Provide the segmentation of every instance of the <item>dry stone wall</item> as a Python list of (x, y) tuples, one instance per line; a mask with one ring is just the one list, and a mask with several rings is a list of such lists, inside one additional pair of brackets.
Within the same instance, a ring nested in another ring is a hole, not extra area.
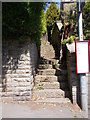
[(2, 73), (2, 85), (3, 90), (2, 95), (3, 98), (7, 97), (12, 99), (15, 100), (30, 100), (32, 93), (33, 82), (35, 73), (35, 69), (37, 66), (38, 54), (36, 44), (29, 41), (24, 44), (18, 44), (18, 42), (11, 42), (3, 41), (2, 54), (3, 52), (2, 63), (2, 68), (3, 66)]

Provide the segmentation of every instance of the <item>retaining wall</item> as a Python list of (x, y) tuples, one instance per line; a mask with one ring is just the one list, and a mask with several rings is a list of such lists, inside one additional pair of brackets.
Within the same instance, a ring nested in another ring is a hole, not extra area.
[(69, 86), (72, 98), (72, 100), (73, 104), (77, 104), (78, 102), (79, 106), (81, 104), (80, 95), (80, 76), (76, 74), (76, 65), (75, 50), (75, 43), (71, 44), (66, 44), (67, 48), (67, 65), (68, 79)]
[(6, 97), (10, 98), (14, 100), (30, 100), (32, 93), (33, 82), (35, 73), (35, 69), (37, 65), (38, 55), (36, 44), (31, 42), (30, 40), (25, 40), (29, 42), (27, 42), (23, 44), (19, 44), (18, 42), (12, 41), (13, 42), (5, 40), (3, 41), (2, 50), (2, 81), (2, 97)]

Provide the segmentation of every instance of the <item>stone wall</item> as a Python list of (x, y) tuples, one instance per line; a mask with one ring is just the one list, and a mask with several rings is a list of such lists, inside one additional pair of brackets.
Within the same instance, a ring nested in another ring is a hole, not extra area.
[(35, 69), (37, 65), (38, 54), (36, 45), (35, 43), (31, 43), (30, 40), (26, 40), (29, 41), (23, 44), (19, 44), (18, 42), (8, 41), (7, 43), (6, 39), (4, 42), (3, 40), (2, 54), (3, 52), (2, 61), (2, 68), (3, 66), (2, 72), (3, 84), (2, 88), (3, 88), (2, 96), (3, 98), (6, 97), (10, 98), (14, 100), (30, 100), (31, 96), (31, 92), (32, 90), (34, 77), (35, 73)]
[(79, 75), (76, 74), (76, 65), (75, 50), (75, 43), (74, 43), (70, 45), (69, 44), (65, 45), (67, 46), (67, 65), (68, 77), (68, 81), (71, 94), (72, 98), (72, 102), (75, 104), (77, 104), (77, 102), (80, 106), (80, 100), (81, 102), (80, 97), (80, 79)]

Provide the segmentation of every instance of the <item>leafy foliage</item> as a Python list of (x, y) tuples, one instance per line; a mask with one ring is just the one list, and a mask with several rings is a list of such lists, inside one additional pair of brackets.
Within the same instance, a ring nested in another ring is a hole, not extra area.
[(10, 3), (6, 2), (7, 3), (2, 3), (2, 24), (3, 28), (2, 26), (3, 32), (3, 37), (14, 37), (22, 35), (27, 33), (28, 30), (26, 29), (28, 29), (26, 25), (26, 24), (28, 21), (29, 17), (27, 9), (27, 4), (25, 3), (13, 3), (15, 2)]
[(63, 45), (64, 44), (69, 43), (70, 44), (74, 42), (76, 42), (74, 41), (79, 39), (79, 37), (76, 37), (72, 35), (73, 36), (71, 36), (67, 39), (63, 39), (65, 40), (61, 41)]
[(3, 3), (2, 8), (2, 20), (3, 18), (2, 22), (3, 30), (2, 29), (3, 33), (3, 38), (15, 38), (16, 40), (16, 37), (19, 38), (22, 36), (30, 36), (31, 39), (35, 41), (38, 47), (39, 50), (40, 45), (40, 41), (42, 34), (45, 30), (42, 30), (46, 28), (43, 27), (44, 21), (44, 3), (38, 2), (40, 3), (34, 2), (12, 2), (10, 3)]
[[(72, 5), (69, 12), (68, 13), (63, 11), (64, 15), (64, 19), (66, 23), (71, 24), (73, 25), (74, 29), (72, 36), (70, 36), (67, 40), (66, 38), (63, 42), (62, 40), (62, 44), (71, 43), (75, 41), (75, 40), (79, 40), (78, 29), (78, 17), (77, 8), (77, 4), (76, 3)], [(84, 33), (83, 38), (84, 39), (89, 39), (90, 41), (90, 29), (89, 31), (90, 27), (90, 1), (89, 3), (88, 1), (84, 7), (83, 12), (82, 10), (83, 16), (83, 35)]]
[(60, 12), (59, 11), (59, 7), (58, 9), (56, 3), (51, 3), (51, 4), (47, 11), (46, 10), (46, 15), (47, 25), (48, 27), (52, 27), (56, 21), (57, 20), (59, 20), (59, 16)]
[(42, 22), (41, 20), (42, 24), (42, 34), (48, 33), (47, 32), (47, 24), (46, 19), (46, 15), (43, 11), (42, 18)]
[(42, 28), (43, 30), (42, 23), (43, 14), (44, 10), (43, 7), (44, 7), (43, 3), (37, 2), (39, 3), (33, 2), (32, 2), (28, 4), (29, 8), (29, 13), (30, 17), (29, 26), (30, 26), (29, 29), (30, 35), (32, 39), (32, 40), (36, 41), (38, 47), (40, 47), (40, 45), (41, 41), (40, 41), (42, 34)]
[(85, 34), (87, 41), (89, 39), (90, 41), (90, 2), (87, 2), (82, 12), (83, 12), (83, 21), (84, 27), (83, 32), (84, 30), (84, 36)]
[(77, 4), (75, 3), (70, 6), (70, 10), (68, 12), (64, 13), (65, 15), (65, 21), (69, 23), (70, 24), (77, 25), (77, 19), (78, 21), (77, 14)]
[(46, 14), (47, 28), (48, 34), (48, 38), (49, 42), (51, 39), (51, 34), (54, 27), (55, 22), (58, 20), (59, 20), (59, 14), (60, 16), (59, 7), (58, 9), (56, 3), (53, 3), (53, 1), (48, 9), (47, 9)]
[(73, 33), (76, 37), (78, 34), (78, 22), (77, 9), (77, 4), (75, 3), (70, 6), (70, 10), (67, 12), (68, 11), (63, 11), (64, 17), (63, 16), (65, 23), (65, 24), (72, 25), (74, 29)]

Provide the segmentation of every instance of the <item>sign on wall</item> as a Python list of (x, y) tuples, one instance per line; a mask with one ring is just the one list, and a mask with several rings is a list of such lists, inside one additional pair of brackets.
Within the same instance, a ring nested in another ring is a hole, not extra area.
[(76, 56), (76, 68), (77, 74), (84, 73), (89, 73), (90, 71), (90, 42), (88, 41), (77, 41), (75, 42)]

